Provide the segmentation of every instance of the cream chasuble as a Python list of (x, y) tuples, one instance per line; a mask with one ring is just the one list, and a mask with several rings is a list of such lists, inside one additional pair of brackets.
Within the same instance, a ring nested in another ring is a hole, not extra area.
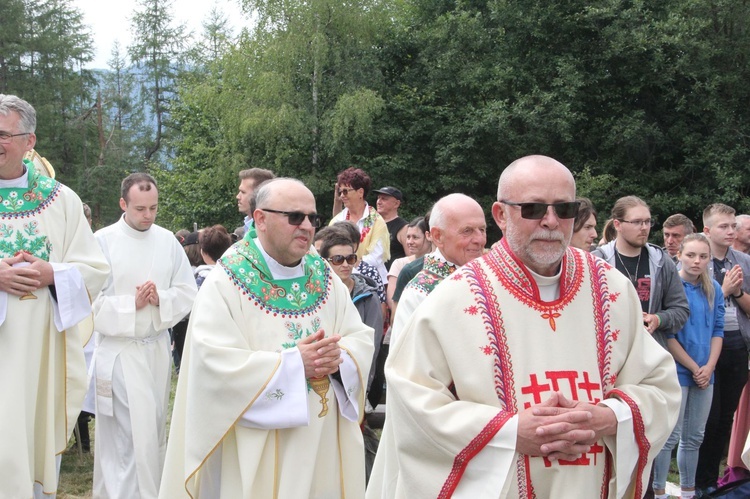
[(37, 173), (32, 163), (25, 160), (28, 180), (9, 187), (0, 186), (0, 258), (8, 258), (24, 251), (53, 264), (56, 300), (47, 286), (23, 297), (0, 292), (0, 351), (4, 354), (0, 366), (0, 443), (0, 497), (32, 498), (34, 483), (48, 495), (57, 491), (56, 456), (64, 451), (77, 419), (86, 389), (87, 376), (82, 347), (88, 337), (83, 338), (77, 324), (91, 312), (89, 295), (95, 296), (103, 285), (109, 269), (83, 214), (81, 200), (73, 191), (56, 181)]
[[(172, 233), (156, 225), (145, 231), (134, 230), (121, 218), (119, 222), (98, 231), (95, 236), (113, 269), (112, 275), (94, 303), (95, 327), (100, 339), (94, 354), (93, 367), (97, 417), (95, 448), (94, 497), (157, 497), (166, 447), (166, 425), (171, 373), (170, 337), (167, 330), (190, 312), (197, 289), (192, 271), (184, 251)], [(137, 311), (135, 305), (136, 287), (149, 280), (155, 283), (159, 297), (159, 306), (148, 305)]]
[[(302, 277), (273, 280), (268, 264), (254, 241), (248, 235), (225, 254), (203, 283), (192, 313), (175, 402), (160, 498), (171, 499), (187, 497), (234, 498), (341, 498), (354, 499), (364, 497), (364, 447), (358, 419), (341, 414), (349, 399), (356, 403), (356, 414), (363, 415), (364, 387), (373, 353), (373, 330), (362, 323), (346, 288), (319, 256), (308, 253), (305, 257)], [(289, 358), (302, 358), (295, 352), (296, 342), (322, 328), (327, 336), (339, 334), (344, 360), (339, 381), (333, 375), (323, 379), (326, 385), (304, 378), (304, 372), (284, 367)], [(276, 417), (248, 423), (255, 412), (262, 413), (277, 405)], [(304, 396), (295, 408), (288, 404), (301, 392)], [(345, 396), (333, 390), (343, 379)], [(343, 371), (347, 364), (355, 369), (348, 374)], [(305, 418), (294, 420), (300, 412)]]
[(414, 311), (435, 288), (441, 282), (458, 268), (455, 264), (447, 262), (439, 250), (435, 251), (425, 256), (423, 269), (407, 284), (398, 303), (391, 333), (391, 344), (393, 344), (407, 323)]
[[(535, 279), (511, 253), (504, 239), (499, 247), (454, 272), (419, 306), (391, 351), (385, 369), (389, 388), (386, 424), (367, 493), (368, 498), (392, 497), (585, 498), (642, 497), (648, 478), (649, 465), (670, 434), (679, 412), (680, 392), (672, 357), (644, 331), (639, 300), (627, 279), (603, 261), (576, 249), (568, 249), (562, 263), (559, 299), (543, 303)], [(517, 412), (547, 399), (552, 391), (560, 391), (570, 399), (610, 405), (618, 416), (618, 435), (595, 443), (590, 452), (573, 461), (555, 461), (515, 453)]]

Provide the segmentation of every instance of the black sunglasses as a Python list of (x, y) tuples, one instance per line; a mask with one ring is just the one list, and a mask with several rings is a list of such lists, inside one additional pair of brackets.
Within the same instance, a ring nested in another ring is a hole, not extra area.
[(358, 261), (358, 256), (354, 253), (346, 256), (340, 255), (335, 255), (326, 259), (334, 265), (337, 266), (341, 265), (345, 260), (349, 265), (353, 265)]
[(571, 219), (576, 217), (581, 203), (577, 201), (570, 202), (548, 203), (539, 203), (535, 202), (523, 203), (518, 203), (506, 201), (500, 201), (501, 203), (512, 206), (517, 206), (521, 208), (521, 217), (525, 219), (539, 220), (543, 218), (547, 212), (548, 207), (552, 206), (558, 218), (563, 219)]
[(314, 228), (319, 228), (322, 220), (322, 216), (315, 213), (307, 214), (300, 212), (290, 212), (259, 208), (262, 211), (279, 214), (288, 217), (288, 224), (297, 226), (303, 223), (305, 218), (307, 217)]

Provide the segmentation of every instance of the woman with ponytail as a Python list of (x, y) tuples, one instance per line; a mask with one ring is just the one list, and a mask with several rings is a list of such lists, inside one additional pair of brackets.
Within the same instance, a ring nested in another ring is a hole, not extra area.
[(672, 450), (679, 440), (677, 457), (680, 479), (682, 499), (695, 497), (695, 481), (699, 450), (703, 439), (705, 426), (710, 410), (713, 393), (713, 372), (720, 354), (723, 340), (724, 316), (724, 301), (721, 286), (708, 274), (708, 266), (711, 256), (709, 242), (702, 233), (687, 235), (682, 243), (678, 257), (681, 268), (679, 272), (688, 299), (690, 311), (689, 319), (682, 329), (675, 334), (668, 336), (668, 349), (675, 359), (679, 381), (682, 389), (682, 400), (678, 422), (673, 432), (654, 462), (654, 483), (653, 488), (656, 498), (667, 498), (665, 491), (666, 480), (670, 465)]

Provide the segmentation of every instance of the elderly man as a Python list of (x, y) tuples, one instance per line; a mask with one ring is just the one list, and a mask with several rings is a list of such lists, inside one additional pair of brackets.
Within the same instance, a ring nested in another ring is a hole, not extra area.
[(670, 216), (666, 219), (663, 225), (663, 229), (664, 249), (675, 263), (677, 262), (677, 256), (684, 237), (695, 232), (695, 228), (693, 222), (685, 215), (678, 213)]
[(134, 173), (124, 179), (121, 186), (120, 206), (124, 213), (118, 222), (98, 231), (95, 236), (112, 268), (112, 275), (94, 302), (95, 326), (99, 339), (94, 358), (96, 397), (94, 496), (105, 498), (152, 498), (157, 497), (166, 444), (166, 424), (171, 377), (170, 341), (168, 330), (190, 312), (197, 289), (191, 267), (183, 249), (172, 233), (154, 223), (158, 210), (158, 190), (154, 179), (146, 173)]
[(441, 282), (459, 267), (482, 255), (486, 240), (486, 223), (484, 213), (480, 205), (473, 199), (463, 194), (451, 194), (440, 199), (432, 208), (430, 218), (430, 231), (433, 243), (438, 248), (433, 252), (425, 256), (423, 269), (409, 282), (400, 298), (391, 333), (391, 343), (395, 341), (414, 311), (434, 289)]
[(750, 253), (750, 215), (744, 214), (736, 215), (736, 235), (734, 243), (732, 247), (737, 251), (747, 254)]
[(568, 248), (577, 209), (574, 178), (562, 164), (545, 156), (529, 156), (512, 163), (500, 176), (498, 200), (492, 207), (493, 217), (506, 236), (496, 248), (455, 271), (420, 305), (391, 350), (386, 369), (389, 391), (388, 407), (395, 438), (382, 447), (394, 446), (396, 456), (380, 480), (371, 479), (367, 497), (549, 497), (562, 498), (641, 497), (647, 478), (643, 473), (672, 431), (680, 406), (680, 393), (673, 359), (644, 332), (638, 297), (626, 278), (606, 263), (575, 248)]
[(255, 191), (260, 184), (271, 179), (275, 178), (274, 173), (270, 170), (258, 168), (250, 168), (239, 172), (240, 183), (238, 188), (238, 192), (236, 196), (239, 212), (245, 215), (243, 223), (245, 231), (249, 230), (253, 220), (252, 215), (251, 204)]
[(37, 171), (33, 163), (22, 159), (35, 145), (36, 112), (30, 104), (16, 96), (0, 94), (0, 227), (2, 231), (0, 250), (0, 351), (4, 352), (1, 365), (0, 414), (0, 497), (40, 497), (57, 491), (59, 458), (76, 423), (86, 391), (87, 378), (82, 346), (88, 340), (77, 325), (91, 314), (90, 296), (96, 296), (110, 271), (86, 220), (79, 197), (67, 187)]
[(255, 219), (257, 238), (247, 235), (224, 255), (204, 282), (192, 312), (174, 410), (161, 494), (161, 498), (274, 497), (283, 499), (348, 497), (361, 498), (364, 494), (364, 446), (359, 424), (364, 414), (364, 392), (373, 351), (373, 330), (362, 323), (347, 288), (318, 255), (309, 251), (315, 230), (321, 224), (313, 195), (301, 182), (291, 179), (275, 179), (264, 184), (257, 193)]

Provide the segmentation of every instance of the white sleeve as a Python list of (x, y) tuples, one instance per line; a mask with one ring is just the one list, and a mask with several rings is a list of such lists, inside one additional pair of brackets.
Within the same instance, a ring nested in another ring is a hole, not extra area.
[(54, 322), (58, 331), (63, 331), (79, 323), (91, 314), (91, 303), (85, 283), (79, 269), (70, 264), (50, 262), (54, 273), (54, 283), (56, 291), (56, 300), (52, 300), (54, 315)]
[(270, 430), (275, 429), (299, 427), (308, 425), (308, 413), (307, 384), (304, 371), (304, 366), (299, 349), (295, 347), (281, 352), (281, 364), (263, 392), (247, 411), (243, 415), (238, 424), (245, 427)]
[(516, 455), (515, 450), (519, 415), (514, 415), (502, 427), (480, 452), (470, 460), (452, 496), (454, 499), (501, 498), (505, 485)]
[(334, 391), (338, 404), (341, 415), (350, 421), (357, 423), (359, 422), (359, 393), (362, 389), (360, 383), (358, 370), (356, 365), (347, 352), (342, 351), (342, 357), (343, 363), (339, 366), (339, 370), (343, 384), (332, 378), (331, 379)]
[(627, 404), (615, 398), (610, 398), (600, 402), (613, 410), (618, 422), (616, 435), (604, 437), (604, 442), (615, 458), (615, 474), (617, 481), (616, 497), (620, 498), (624, 496), (630, 484), (630, 480), (636, 468), (639, 452), (634, 433), (632, 411)]

